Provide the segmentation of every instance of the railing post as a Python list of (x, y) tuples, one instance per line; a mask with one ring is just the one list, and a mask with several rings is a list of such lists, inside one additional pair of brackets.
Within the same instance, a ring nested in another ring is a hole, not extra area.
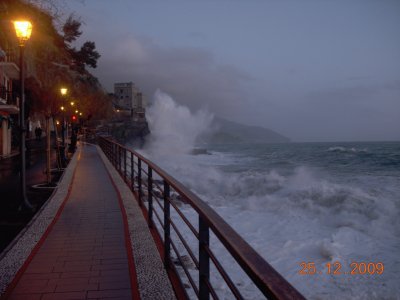
[(118, 154), (117, 156), (118, 152), (117, 151), (118, 149), (116, 144), (112, 144), (114, 145), (113, 149), (114, 148), (113, 150), (114, 154), (114, 167), (118, 172), (118, 163), (117, 165), (118, 159)]
[(153, 222), (153, 211), (152, 186), (153, 185), (152, 178), (152, 170), (150, 166), (148, 164), (148, 183), (147, 181), (148, 187), (148, 224), (151, 229)]
[(127, 150), (125, 149), (123, 149), (124, 153), (124, 179), (126, 183), (127, 180)]
[(114, 166), (117, 171), (118, 171), (118, 148), (116, 144), (114, 144), (114, 157), (115, 161)]
[(119, 147), (120, 146), (116, 145), (116, 169), (119, 173), (120, 160), (120, 156)]
[(142, 192), (141, 175), (141, 160), (142, 159), (138, 158), (138, 191), (139, 205), (142, 206)]
[(110, 149), (110, 159), (112, 164), (114, 165), (114, 147), (113, 143), (110, 142), (109, 151)]
[(111, 162), (112, 164), (113, 162), (113, 156), (112, 147), (112, 143), (109, 141), (107, 141), (107, 147), (109, 159)]
[(121, 156), (122, 158), (121, 152), (121, 148), (118, 144), (118, 166), (119, 174), (121, 174), (121, 169), (122, 161)]
[(132, 152), (130, 152), (131, 158), (130, 157), (131, 165), (131, 189), (134, 193), (135, 190), (134, 181), (134, 156)]
[(201, 216), (199, 216), (199, 299), (203, 300), (207, 300), (210, 298), (210, 294), (207, 282), (209, 282), (210, 276), (210, 268), (209, 261), (210, 259), (205, 247), (209, 247), (209, 228)]
[(120, 157), (119, 147), (117, 144), (116, 146), (116, 169), (119, 173)]
[(164, 210), (164, 263), (166, 268), (169, 268), (170, 258), (170, 205), (170, 187), (168, 183), (164, 179), (164, 206), (163, 204)]

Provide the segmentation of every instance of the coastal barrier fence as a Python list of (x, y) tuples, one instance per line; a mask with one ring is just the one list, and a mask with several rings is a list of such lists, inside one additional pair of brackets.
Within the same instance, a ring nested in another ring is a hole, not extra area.
[[(211, 282), (215, 276), (210, 276), (210, 272), (218, 272), (223, 281), (233, 297), (237, 299), (245, 299), (241, 285), (236, 283), (221, 262), (221, 258), (213, 251), (210, 241), (218, 240), (226, 250), (223, 255), (228, 255), (235, 261), (254, 284), (254, 288), (259, 290), (260, 294), (270, 299), (306, 299), (271, 266), (229, 225), (208, 205), (196, 195), (158, 166), (138, 153), (114, 141), (109, 137), (98, 136), (98, 144), (134, 194), (144, 214), (157, 245), (170, 278), (178, 297), (183, 298), (214, 299), (219, 299), (221, 290), (221, 282)], [(194, 220), (192, 215), (185, 214), (186, 208), (191, 208), (197, 216)], [(191, 237), (187, 236), (190, 231)], [(219, 289), (214, 286), (218, 285)]]

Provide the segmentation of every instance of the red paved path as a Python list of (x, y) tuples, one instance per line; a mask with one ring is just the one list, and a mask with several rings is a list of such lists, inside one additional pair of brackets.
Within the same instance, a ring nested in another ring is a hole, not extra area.
[(13, 283), (14, 287), (9, 294), (9, 299), (137, 299), (137, 288), (129, 241), (125, 241), (126, 235), (118, 195), (97, 152), (94, 147), (85, 147), (77, 164), (75, 176), (72, 183), (72, 189), (59, 218), (55, 223), (47, 237), (39, 242), (40, 247), (29, 264), (24, 270), (18, 281)]

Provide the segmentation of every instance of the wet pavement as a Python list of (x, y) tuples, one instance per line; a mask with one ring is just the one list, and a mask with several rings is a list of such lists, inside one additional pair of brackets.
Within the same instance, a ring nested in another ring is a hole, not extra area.
[[(21, 207), (20, 194), (20, 155), (15, 155), (0, 160), (0, 253), (8, 244), (29, 221), (37, 210), (38, 210), (49, 197), (53, 191), (52, 189), (36, 189), (31, 187), (35, 185), (45, 183), (47, 178), (45, 173), (46, 161), (45, 138), (39, 140), (33, 139), (27, 140), (27, 149), (26, 158), (27, 162), (26, 171), (27, 197), (35, 208), (34, 212), (25, 209)], [(56, 168), (56, 152), (54, 147), (51, 147), (51, 156), (52, 168)], [(52, 176), (53, 181), (57, 181), (61, 174), (59, 173), (53, 173)], [(55, 144), (53, 139), (52, 144)]]

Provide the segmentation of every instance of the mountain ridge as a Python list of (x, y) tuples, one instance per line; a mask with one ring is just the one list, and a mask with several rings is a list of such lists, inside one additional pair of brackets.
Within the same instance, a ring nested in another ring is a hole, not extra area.
[(212, 129), (207, 133), (200, 138), (203, 140), (213, 143), (285, 143), (290, 142), (290, 139), (272, 130), (259, 126), (246, 125), (232, 121), (219, 117), (214, 117), (211, 125)]

